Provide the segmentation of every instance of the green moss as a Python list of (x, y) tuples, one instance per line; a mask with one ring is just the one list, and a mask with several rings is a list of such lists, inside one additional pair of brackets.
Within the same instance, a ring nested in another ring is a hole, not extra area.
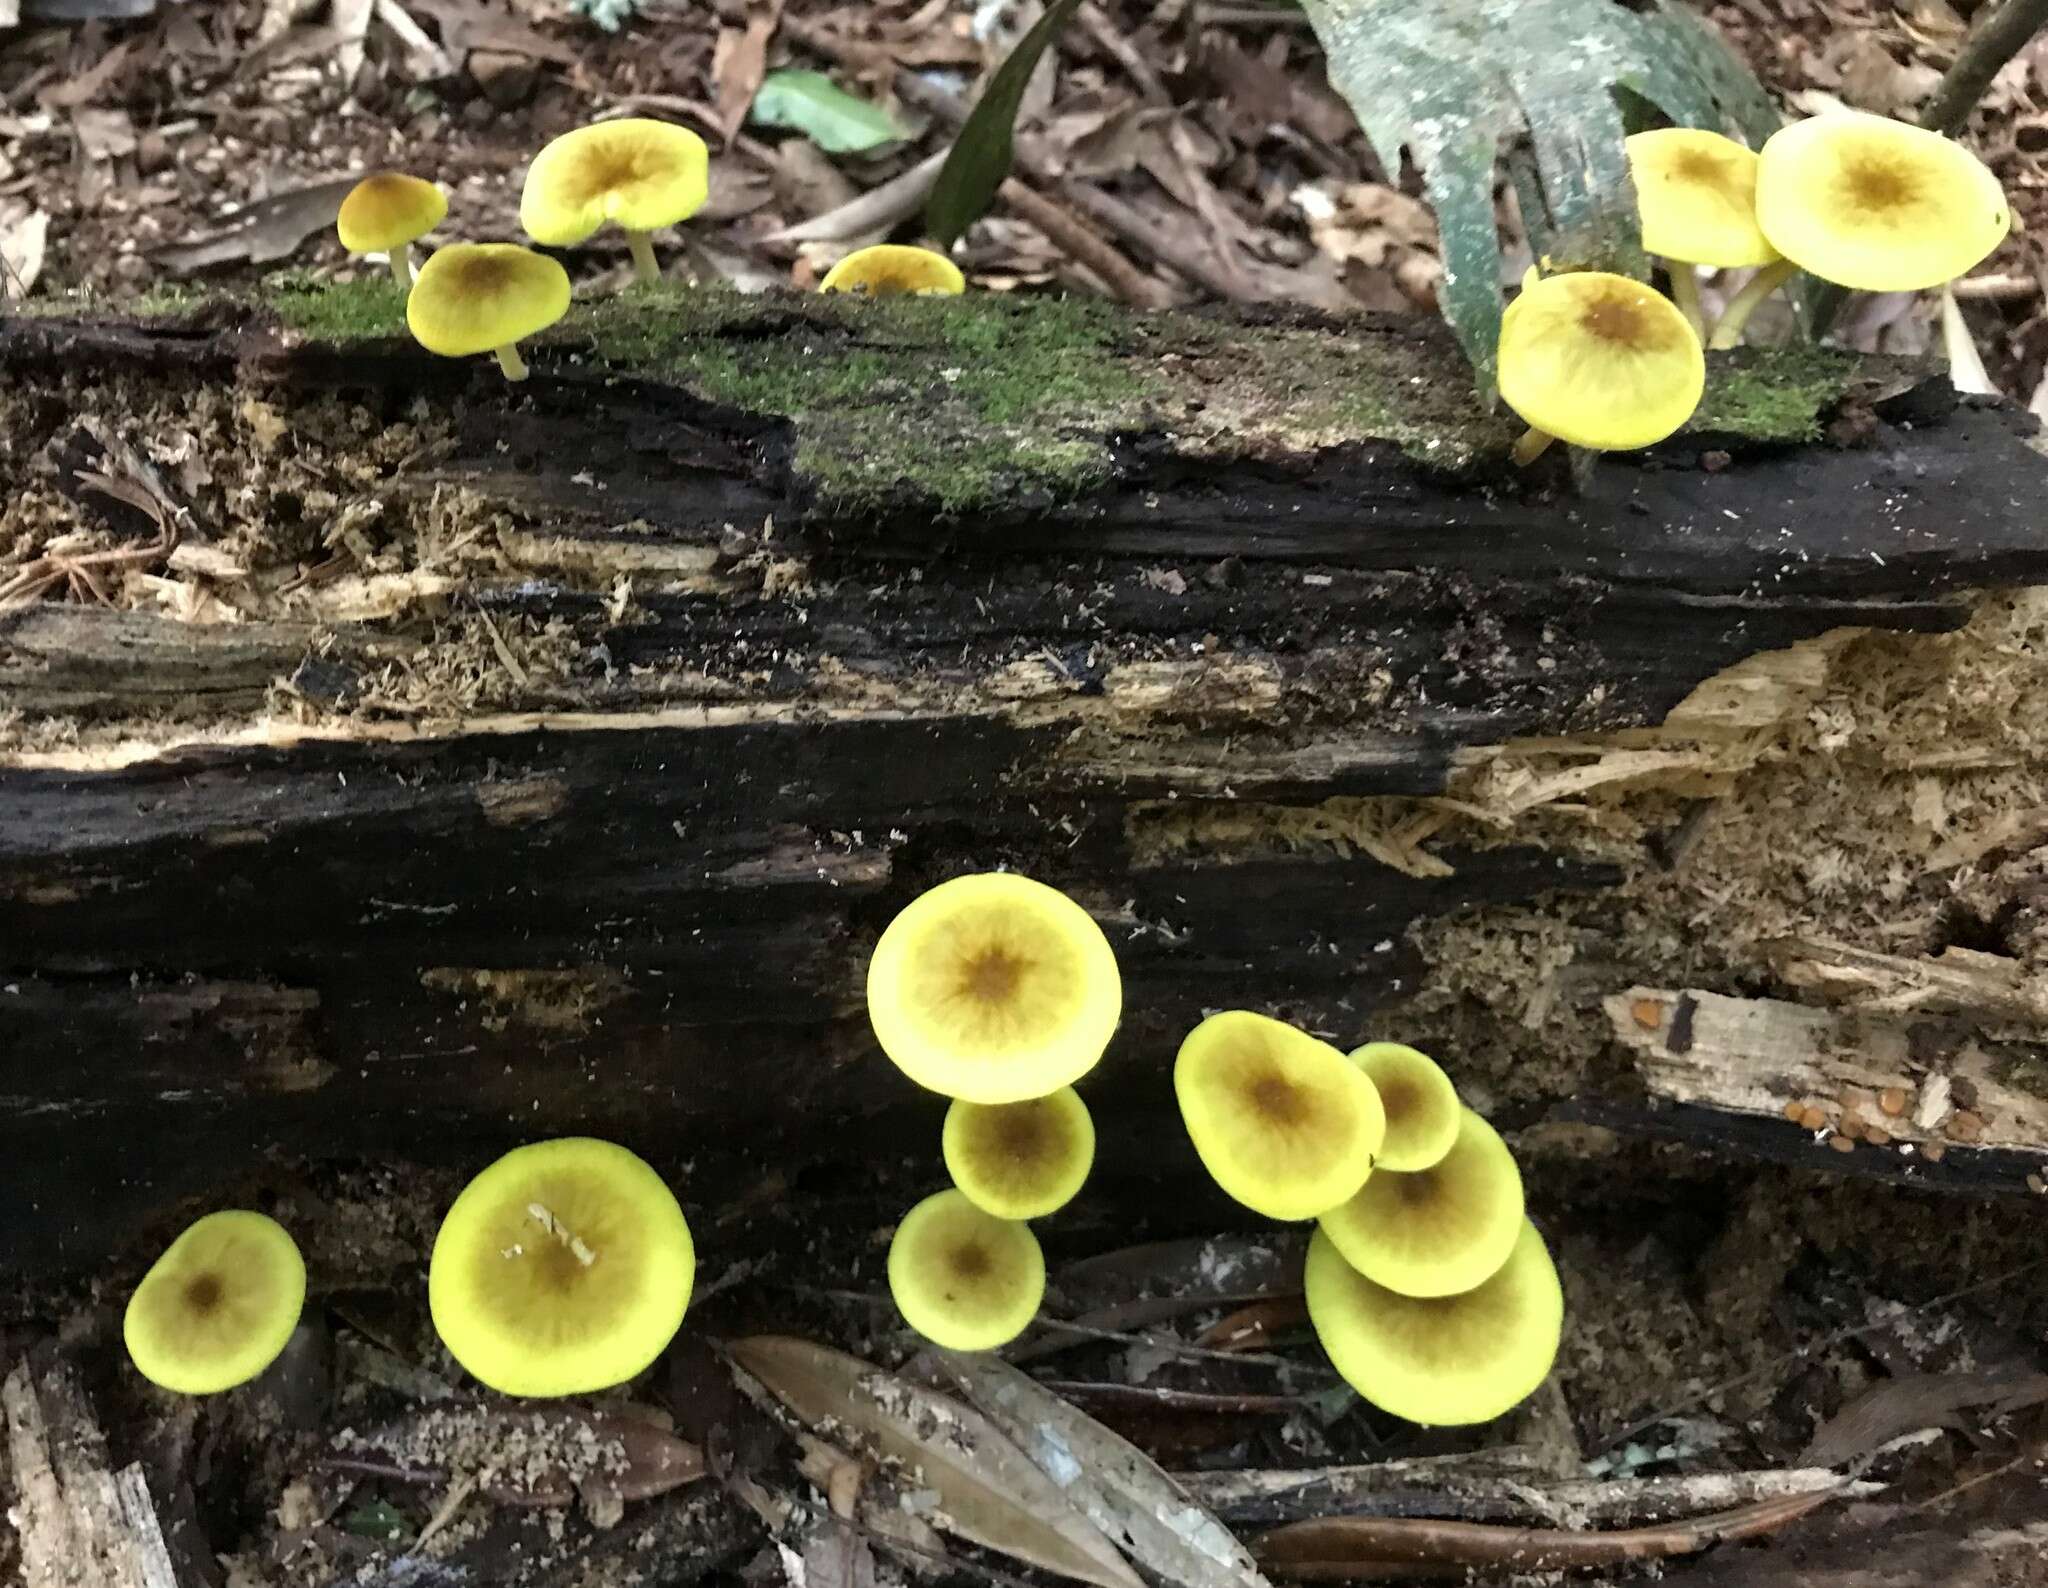
[(1749, 351), (1709, 360), (1707, 387), (1701, 403), (1687, 427), (1687, 431), (1726, 434), (1762, 441), (1801, 442), (1818, 438), (1821, 416), (1839, 401), (1857, 373), (1857, 359), (1849, 353), (1809, 345)]
[(1023, 303), (992, 295), (869, 301), (837, 295), (765, 300), (664, 286), (578, 307), (561, 330), (588, 337), (599, 359), (637, 372), (661, 375), (717, 403), (790, 420), (796, 432), (796, 468), (827, 503), (843, 510), (918, 499), (957, 513), (1001, 494), (1076, 495), (1108, 476), (1110, 434), (1140, 417), (1140, 402), (1154, 387), (1131, 357), (1134, 323), (1110, 305), (1075, 298)]
[(387, 273), (340, 284), (297, 272), (284, 272), (267, 279), (266, 296), (279, 320), (287, 327), (306, 336), (334, 344), (406, 336), (405, 295)]

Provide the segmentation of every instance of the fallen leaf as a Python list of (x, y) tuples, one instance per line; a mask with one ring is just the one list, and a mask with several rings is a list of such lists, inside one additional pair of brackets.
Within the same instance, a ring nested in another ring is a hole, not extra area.
[(411, 9), (426, 13), (439, 24), (442, 49), (458, 59), (472, 50), (489, 49), (524, 55), (530, 58), (566, 66), (576, 64), (577, 54), (570, 46), (552, 39), (506, 13), (468, 0), (407, 0)]
[(45, 258), (50, 217), (46, 212), (27, 206), (20, 200), (0, 200), (0, 275), (6, 278), (0, 284), (0, 296), (15, 299), (24, 298), (34, 286), (41, 272)]
[(939, 1512), (929, 1518), (936, 1527), (1034, 1566), (1109, 1588), (1141, 1588), (1141, 1582), (1110, 1542), (1015, 1445), (982, 1415), (935, 1391), (887, 1373), (844, 1353), (791, 1336), (757, 1336), (730, 1343), (731, 1358), (820, 1436), (842, 1441), (851, 1436), (880, 1456), (900, 1462), (939, 1495)]
[(1855, 1399), (1818, 1429), (1798, 1461), (1801, 1466), (1834, 1467), (1863, 1457), (1903, 1435), (1931, 1427), (1951, 1428), (1961, 1425), (1965, 1412), (1975, 1408), (1977, 1417), (1987, 1420), (2048, 1400), (2048, 1374), (2008, 1368), (1979, 1371), (1912, 1375), (1885, 1380)]
[(334, 224), (342, 200), (359, 178), (341, 175), (250, 203), (226, 228), (209, 236), (162, 247), (153, 256), (171, 270), (191, 270), (229, 261), (269, 262), (288, 256), (314, 233)]
[(1152, 1243), (1123, 1248), (1069, 1264), (1059, 1271), (1057, 1288), (1077, 1310), (1092, 1311), (1153, 1294), (1193, 1299), (1188, 1311), (1214, 1301), (1247, 1301), (1270, 1295), (1299, 1294), (1306, 1237), (1285, 1231), (1255, 1236), (1224, 1236)]
[(37, 100), (46, 109), (68, 109), (90, 104), (112, 82), (128, 59), (133, 47), (133, 40), (114, 45), (93, 66), (71, 78), (38, 91)]
[(721, 28), (714, 49), (712, 72), (719, 128), (728, 145), (744, 122), (749, 107), (764, 78), (769, 47), (780, 24), (782, 0), (773, 0), (751, 10), (745, 28)]
[(751, 117), (753, 124), (799, 131), (827, 153), (858, 153), (904, 138), (906, 133), (885, 110), (842, 89), (823, 73), (797, 69), (783, 69), (767, 74), (753, 98)]
[(1615, 1531), (1567, 1530), (1413, 1518), (1335, 1517), (1290, 1524), (1266, 1533), (1257, 1543), (1260, 1562), (1289, 1576), (1357, 1581), (1407, 1580), (1421, 1574), (1467, 1576), (1478, 1571), (1511, 1571), (1519, 1574), (1601, 1568), (1695, 1553), (1712, 1545), (1761, 1537), (1818, 1508), (1840, 1491), (1830, 1489), (1773, 1499), (1680, 1522)]
[(938, 1370), (1005, 1433), (1065, 1495), (1142, 1569), (1180, 1588), (1266, 1588), (1264, 1577), (1237, 1537), (1139, 1449), (1077, 1407), (996, 1356), (934, 1352)]
[(842, 1524), (828, 1520), (819, 1525), (806, 1542), (801, 1558), (802, 1575), (800, 1579), (792, 1575), (792, 1581), (801, 1581), (805, 1588), (874, 1588), (877, 1580), (874, 1558), (866, 1539)]

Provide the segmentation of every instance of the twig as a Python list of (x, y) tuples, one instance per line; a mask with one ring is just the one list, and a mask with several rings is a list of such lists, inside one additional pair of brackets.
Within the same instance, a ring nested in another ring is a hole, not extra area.
[(440, 1506), (425, 1524), (411, 1546), (414, 1551), (421, 1550), (435, 1536), (450, 1524), (477, 1487), (478, 1478), (472, 1473), (461, 1478), (451, 1487)]
[(2005, 0), (1971, 31), (1948, 70), (1923, 109), (1919, 119), (1922, 126), (1944, 134), (1952, 133), (1968, 119), (1994, 78), (2048, 20), (2048, 0)]
[(1134, 306), (1154, 309), (1166, 307), (1171, 298), (1160, 282), (1140, 271), (1067, 209), (1013, 177), (1006, 179), (998, 190), (999, 196), (1016, 214), (1055, 242), (1073, 259), (1103, 280), (1117, 298)]
[(1285, 5), (1252, 5), (1197, 6), (1195, 17), (1197, 26), (1226, 26), (1241, 27), (1266, 26), (1307, 28), (1312, 24), (1304, 12)]
[(841, 241), (893, 226), (916, 212), (930, 192), (950, 151), (949, 146), (885, 183), (811, 219), (767, 234), (765, 242)]
[(1141, 54), (1092, 0), (1084, 0), (1078, 11), (1078, 20), (1096, 47), (1114, 59), (1131, 78), (1147, 101), (1156, 105), (1170, 106), (1175, 103), (1161, 79)]
[(1952, 284), (1953, 296), (1962, 301), (1980, 300), (2011, 301), (2028, 299), (2041, 294), (2042, 285), (2035, 277), (2008, 274), (1961, 278)]

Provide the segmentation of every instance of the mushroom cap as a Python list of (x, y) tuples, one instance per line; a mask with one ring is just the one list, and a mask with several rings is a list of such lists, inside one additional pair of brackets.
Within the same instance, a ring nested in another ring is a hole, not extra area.
[(965, 289), (964, 276), (949, 258), (933, 250), (907, 245), (877, 244), (854, 251), (834, 265), (819, 284), (819, 290), (861, 292), (873, 296), (918, 295), (961, 295)]
[(518, 245), (457, 243), (437, 249), (420, 269), (406, 303), (407, 323), (415, 339), (430, 352), (456, 358), (491, 351), (541, 331), (559, 320), (569, 307), (571, 292), (567, 271), (555, 260)]
[(1311, 1322), (1333, 1366), (1363, 1398), (1391, 1414), (1425, 1425), (1462, 1425), (1488, 1421), (1513, 1407), (1540, 1386), (1553, 1364), (1561, 1337), (1563, 1297), (1556, 1269), (1534, 1225), (1523, 1220), (1509, 1258), (1492, 1277), (1472, 1290), (1441, 1298), (1408, 1298), (1377, 1284), (1350, 1267), (1325, 1233), (1319, 1231), (1310, 1242), (1303, 1281)]
[(256, 1377), (279, 1356), (299, 1322), (306, 1288), (304, 1260), (290, 1235), (274, 1220), (252, 1211), (228, 1210), (201, 1217), (176, 1238), (146, 1274), (131, 1297), (124, 1316), (124, 1342), (136, 1368), (152, 1383), (175, 1392), (194, 1395), (221, 1392)]
[(1755, 206), (1758, 157), (1753, 151), (1720, 133), (1690, 128), (1666, 128), (1631, 135), (1625, 144), (1637, 197), (1644, 248), (1650, 253), (1671, 260), (1716, 267), (1762, 266), (1780, 257), (1758, 225)]
[(1096, 1135), (1088, 1109), (1072, 1087), (1064, 1087), (1043, 1097), (1005, 1104), (982, 1104), (956, 1099), (948, 1109), (942, 1133), (943, 1157), (954, 1183), (973, 1204), (998, 1217), (1015, 1221), (1046, 1216), (1063, 1206), (1078, 1193), (1092, 1167)]
[(1451, 1150), (1431, 1168), (1407, 1173), (1378, 1169), (1353, 1198), (1321, 1216), (1321, 1229), (1351, 1266), (1377, 1283), (1403, 1295), (1427, 1297), (1455, 1294), (1480, 1284), (1508, 1258), (1524, 1216), (1524, 1194), (1519, 1168), (1498, 1133), (1471, 1109), (1462, 1109), (1460, 1127)]
[(430, 1261), (428, 1302), (437, 1334), (457, 1361), (483, 1385), (513, 1396), (556, 1396), (597, 1391), (631, 1379), (660, 1356), (682, 1321), (692, 1288), (696, 1260), (691, 1232), (674, 1195), (653, 1168), (622, 1146), (591, 1138), (560, 1138), (513, 1149), (477, 1175), (454, 1200), (438, 1232)]
[(337, 230), (341, 243), (350, 253), (389, 252), (415, 240), (445, 218), (448, 206), (446, 194), (437, 184), (399, 172), (379, 171), (364, 178), (343, 198), (337, 217)]
[(956, 877), (925, 892), (899, 913), (880, 936), (866, 977), (868, 1013), (878, 1041), (890, 1059), (914, 1081), (933, 1092), (981, 1103), (1006, 1103), (1044, 1096), (1076, 1081), (1096, 1064), (1113, 1034), (1121, 1014), (1121, 982), (1113, 951), (1101, 930), (1081, 906), (1049, 886), (1006, 872)]
[(1847, 287), (1875, 291), (1910, 291), (1941, 284), (1969, 270), (1995, 249), (2010, 229), (2010, 207), (1995, 177), (1971, 152), (1940, 134), (1881, 116), (1844, 110), (1793, 123), (1771, 136), (1760, 153), (1757, 182), (1758, 225), (1782, 254), (1812, 274)]
[(1043, 1295), (1046, 1271), (1040, 1245), (1027, 1224), (998, 1217), (974, 1205), (959, 1189), (948, 1189), (921, 1200), (900, 1222), (888, 1252), (890, 1290), (904, 1319), (920, 1334), (945, 1349), (968, 1351), (992, 1350), (1015, 1338), (1033, 1320)]
[(1311, 1219), (1352, 1198), (1370, 1174), (1385, 1131), (1385, 1116), (1373, 1084), (1339, 1050), (1282, 1022), (1249, 1011), (1233, 1010), (1209, 1016), (1186, 1037), (1175, 1060), (1174, 1085), (1186, 1128), (1202, 1162), (1224, 1191), (1262, 1215), (1279, 1220)]
[(702, 139), (688, 129), (653, 119), (630, 118), (597, 123), (570, 131), (549, 142), (529, 166), (521, 198), (520, 221), (525, 231), (542, 245), (563, 246), (581, 242), (610, 221), (629, 231), (647, 232), (674, 224), (697, 212), (708, 195), (708, 152)]
[(1702, 347), (1681, 312), (1667, 299), (1639, 281), (1603, 272), (1573, 272), (1546, 277), (1526, 287), (1505, 311), (1498, 351), (1500, 396), (1529, 424), (1572, 444), (1600, 450), (1645, 447), (1675, 432), (1691, 416), (1703, 393), (1705, 369)]
[(1375, 1161), (1375, 1169), (1412, 1172), (1432, 1167), (1450, 1151), (1460, 1132), (1462, 1109), (1454, 1084), (1435, 1062), (1417, 1050), (1399, 1043), (1372, 1042), (1354, 1050), (1350, 1056), (1378, 1091), (1386, 1120), (1385, 1136)]

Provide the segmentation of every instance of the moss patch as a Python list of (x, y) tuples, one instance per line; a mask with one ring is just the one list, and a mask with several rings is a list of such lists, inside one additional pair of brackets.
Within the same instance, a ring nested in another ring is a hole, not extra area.
[(1795, 443), (1818, 439), (1821, 417), (1841, 399), (1857, 375), (1858, 362), (1852, 354), (1826, 348), (1795, 346), (1751, 351), (1730, 357), (1709, 359), (1706, 392), (1686, 431), (1734, 435), (1753, 440)]
[(289, 272), (272, 277), (267, 284), (267, 297), (279, 320), (291, 330), (323, 342), (346, 343), (406, 336), (405, 295), (387, 273), (346, 283), (329, 283), (311, 275)]

